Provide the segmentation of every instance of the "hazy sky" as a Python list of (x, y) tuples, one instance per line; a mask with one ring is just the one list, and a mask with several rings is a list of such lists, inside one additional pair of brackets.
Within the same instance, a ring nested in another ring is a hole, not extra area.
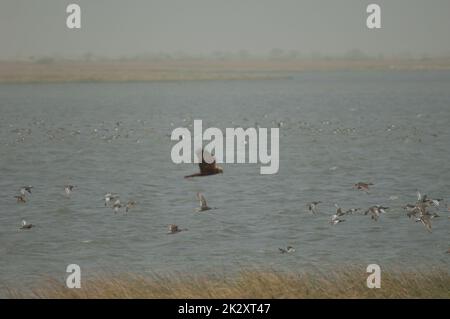
[[(99, 55), (118, 57), (164, 51), (168, 52), (183, 51), (189, 53), (209, 53), (213, 51), (229, 51), (246, 50), (252, 53), (266, 53), (272, 49), (297, 50), (305, 54), (316, 52), (331, 55), (340, 54), (356, 47), (369, 54), (395, 54), (409, 52), (415, 55), (430, 54), (450, 54), (450, 0), (234, 0), (33, 0), (0, 0), (0, 58), (52, 55), (74, 56), (89, 52)], [(71, 3), (80, 4), (82, 11), (82, 29), (77, 31), (66, 29), (66, 6)], [(366, 6), (371, 3), (378, 3), (382, 9), (382, 29), (374, 31), (366, 28)]]

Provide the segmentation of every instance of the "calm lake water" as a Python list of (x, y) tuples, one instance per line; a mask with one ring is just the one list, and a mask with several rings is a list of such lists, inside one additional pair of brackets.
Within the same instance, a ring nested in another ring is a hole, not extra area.
[[(259, 81), (227, 81), (144, 83), (97, 83), (0, 85), (0, 286), (33, 286), (49, 275), (64, 280), (66, 265), (75, 263), (81, 266), (83, 276), (97, 275), (105, 271), (146, 273), (231, 271), (248, 266), (300, 271), (329, 269), (339, 265), (377, 263), (383, 267), (450, 267), (450, 241), (447, 202), (450, 198), (450, 72), (393, 72), (322, 72), (293, 74), (291, 79)], [(259, 175), (260, 164), (224, 164), (224, 175), (187, 180), (183, 176), (198, 171), (193, 164), (173, 164), (170, 157), (171, 147), (170, 133), (174, 128), (191, 126), (194, 119), (202, 119), (204, 127), (280, 127), (280, 169), (277, 175)], [(401, 206), (415, 202), (417, 190), (436, 198), (445, 198), (439, 218), (433, 219), (433, 233), (428, 233), (422, 225), (407, 218)], [(367, 208), (376, 203), (392, 207), (377, 223), (364, 215), (345, 216), (346, 222), (333, 226), (328, 223), (336, 203), (345, 208)], [(114, 214), (113, 210), (104, 206), (103, 195), (108, 192), (118, 193), (122, 201), (134, 200), (139, 204), (127, 214)], [(209, 205), (218, 208), (203, 214), (193, 212), (198, 205), (195, 195), (199, 191), (205, 194)], [(18, 204), (14, 197), (22, 185), (35, 186), (26, 204)], [(369, 194), (352, 189), (352, 185), (361, 180), (375, 183)], [(306, 212), (306, 203), (321, 200), (320, 214), (312, 216)], [(173, 235), (167, 235), (167, 225), (173, 223), (189, 230)], [(22, 218), (37, 226), (27, 231), (18, 231)], [(78, 186), (69, 199), (64, 194), (65, 183)], [(291, 254), (280, 254), (277, 248), (290, 245), (297, 250)]]

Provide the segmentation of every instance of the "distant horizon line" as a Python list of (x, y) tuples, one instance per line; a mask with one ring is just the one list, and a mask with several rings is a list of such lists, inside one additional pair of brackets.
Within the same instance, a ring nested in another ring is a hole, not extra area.
[(294, 50), (278, 50), (267, 53), (251, 53), (245, 50), (237, 51), (216, 51), (209, 53), (196, 53), (174, 52), (164, 51), (147, 53), (114, 55), (107, 55), (88, 52), (77, 54), (68, 55), (56, 53), (52, 54), (31, 54), (27, 55), (19, 54), (9, 57), (0, 57), (0, 62), (25, 62), (48, 63), (60, 61), (122, 61), (136, 61), (153, 60), (158, 61), (195, 60), (224, 61), (238, 61), (255, 60), (278, 61), (327, 60), (388, 60), (429, 60), (450, 59), (450, 53), (434, 54), (424, 53), (420, 54), (404, 53), (397, 53), (387, 54), (383, 53), (373, 54), (369, 54), (357, 49), (352, 50), (339, 54), (325, 54), (320, 52), (304, 53)]

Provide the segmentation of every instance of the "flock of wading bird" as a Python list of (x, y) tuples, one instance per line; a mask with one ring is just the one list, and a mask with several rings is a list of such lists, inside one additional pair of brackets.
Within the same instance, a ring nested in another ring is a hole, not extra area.
[[(440, 217), (438, 213), (440, 205), (443, 199), (434, 199), (417, 191), (417, 201), (413, 204), (407, 204), (402, 207), (406, 212), (406, 216), (415, 221), (422, 223), (426, 230), (431, 233), (432, 231), (432, 219)], [(329, 221), (333, 226), (346, 221), (343, 216), (359, 214), (369, 215), (372, 220), (377, 221), (383, 213), (384, 215), (390, 207), (379, 205), (372, 206), (367, 209), (355, 208), (344, 210), (336, 203), (336, 213), (332, 215)], [(209, 153), (202, 149), (197, 152), (197, 156), (202, 159), (199, 164), (200, 172), (185, 176), (187, 178), (209, 176), (223, 173), (223, 168), (217, 165), (215, 158)], [(127, 213), (138, 204), (134, 201), (130, 200), (124, 205), (120, 200), (120, 195), (113, 193), (107, 193), (104, 197), (104, 205), (113, 209), (115, 213), (123, 212)], [(16, 198), (18, 203), (26, 203), (28, 193), (31, 196), (33, 185), (21, 187)], [(199, 192), (196, 196), (200, 203), (200, 207), (196, 209), (196, 212), (206, 212), (216, 207), (209, 207), (203, 194)], [(369, 194), (369, 190), (373, 183), (358, 182), (352, 186), (355, 189)], [(319, 213), (319, 207), (320, 201), (313, 201), (307, 204), (307, 211), (314, 215)], [(168, 234), (175, 234), (188, 229), (181, 228), (175, 224), (168, 225)], [(64, 185), (64, 191), (66, 196), (70, 196), (76, 187), (73, 185)], [(295, 252), (295, 248), (291, 246), (284, 248), (279, 248), (280, 253), (290, 253)], [(20, 229), (31, 229), (34, 225), (23, 220)], [(450, 212), (450, 206), (446, 209)], [(450, 248), (447, 252), (450, 253)]]

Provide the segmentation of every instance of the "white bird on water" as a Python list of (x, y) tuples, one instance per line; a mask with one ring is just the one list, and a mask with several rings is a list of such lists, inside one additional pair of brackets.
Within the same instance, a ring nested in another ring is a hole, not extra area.
[(114, 212), (117, 213), (118, 213), (120, 208), (122, 207), (121, 203), (119, 199), (118, 199), (114, 202), (113, 206)]
[(195, 211), (199, 212), (204, 211), (211, 210), (212, 208), (208, 206), (205, 198), (203, 194), (199, 192), (197, 193), (197, 197), (200, 202), (200, 207)]
[(104, 197), (105, 207), (109, 205), (112, 201), (117, 199), (120, 197), (116, 194), (110, 193), (106, 193)]
[(29, 186), (23, 186), (20, 188), (20, 192), (22, 196), (23, 194), (25, 197), (27, 191), (30, 194), (32, 194), (31, 189), (34, 187), (31, 185), (27, 185)]
[(70, 195), (74, 189), (76, 187), (72, 185), (65, 185), (64, 190), (66, 195), (69, 196), (70, 196)]
[(30, 229), (34, 226), (33, 224), (29, 224), (24, 220), (22, 220), (22, 223), (20, 229)]
[(307, 208), (308, 206), (308, 211), (313, 214), (317, 214), (319, 211), (318, 212), (318, 208), (317, 206), (322, 202), (320, 201), (314, 201), (309, 203), (308, 202)]
[(345, 215), (345, 214), (340, 207), (336, 204), (335, 205), (336, 209), (336, 214), (332, 215), (331, 219), (330, 220), (330, 224), (335, 225), (342, 222), (345, 222), (345, 219), (341, 219), (339, 218)]

